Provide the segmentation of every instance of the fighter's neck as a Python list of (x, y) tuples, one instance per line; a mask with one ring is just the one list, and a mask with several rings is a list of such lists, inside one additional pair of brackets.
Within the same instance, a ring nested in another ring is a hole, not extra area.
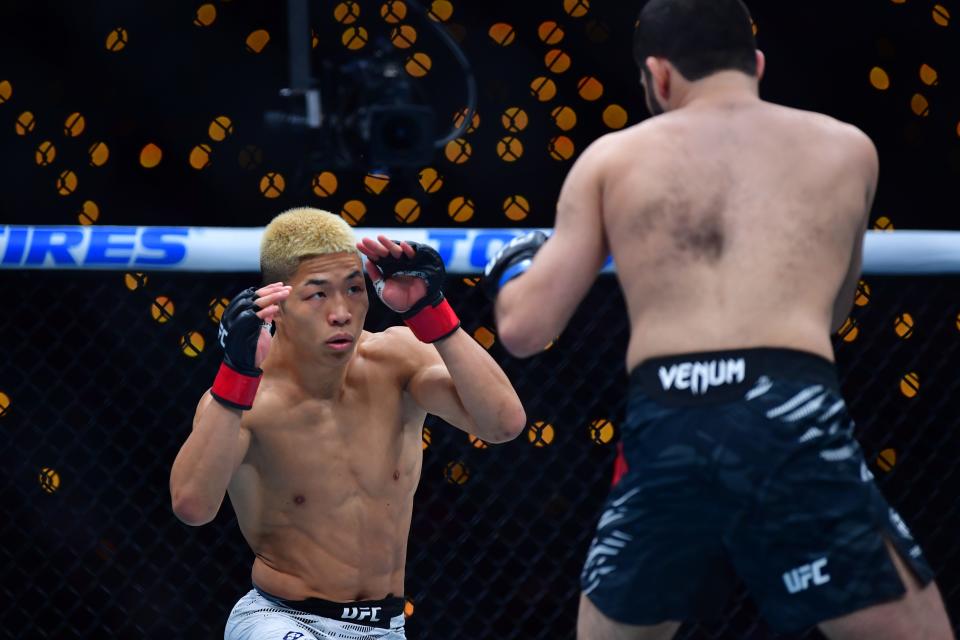
[(332, 358), (302, 350), (288, 342), (281, 339), (273, 342), (270, 355), (264, 367), (271, 375), (286, 378), (310, 398), (336, 400), (341, 397), (351, 361), (356, 357), (355, 350), (350, 355), (345, 354), (342, 358)]
[(759, 84), (756, 78), (734, 71), (726, 71), (716, 73), (701, 80), (686, 85), (676, 97), (677, 103), (675, 108), (683, 108), (708, 107), (726, 104), (743, 104), (760, 102)]

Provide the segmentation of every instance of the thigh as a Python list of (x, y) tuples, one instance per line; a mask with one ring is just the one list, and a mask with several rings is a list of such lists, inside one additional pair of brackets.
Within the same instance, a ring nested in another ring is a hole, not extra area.
[(577, 626), (577, 640), (668, 640), (674, 636), (681, 623), (671, 621), (649, 626), (630, 625), (617, 622), (607, 617), (596, 608), (586, 595), (581, 595)]
[[(735, 579), (720, 535), (729, 512), (721, 508), (722, 501), (703, 478), (705, 462), (697, 447), (685, 441), (683, 418), (675, 416), (662, 430), (672, 429), (671, 436), (660, 439), (646, 437), (640, 442), (625, 444), (631, 468), (611, 492), (605, 504), (581, 574), (581, 590), (606, 617), (626, 625), (654, 625), (665, 621), (710, 618), (715, 617), (732, 591)], [(631, 446), (646, 453), (630, 458)]]
[(770, 625), (781, 632), (793, 632), (904, 596), (906, 590), (884, 542), (890, 542), (921, 585), (932, 581), (932, 573), (905, 523), (880, 494), (852, 435), (853, 426), (837, 394), (830, 391), (819, 405), (827, 408), (810, 412), (800, 419), (789, 422), (774, 418), (765, 425), (771, 446), (782, 457), (759, 489), (754, 506), (727, 536), (732, 561)]
[(858, 640), (865, 637), (874, 640), (952, 640), (953, 635), (940, 593), (935, 584), (930, 582), (926, 587), (921, 586), (892, 544), (887, 541), (886, 548), (906, 589), (904, 596), (895, 600), (863, 609), (858, 611), (820, 624), (819, 629), (831, 640)]

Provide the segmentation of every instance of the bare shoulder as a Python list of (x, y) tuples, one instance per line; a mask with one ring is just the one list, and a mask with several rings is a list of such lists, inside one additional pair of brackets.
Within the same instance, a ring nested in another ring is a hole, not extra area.
[(408, 344), (413, 337), (411, 332), (406, 326), (392, 326), (380, 332), (363, 331), (357, 349), (362, 356), (372, 359), (390, 358), (396, 350), (409, 348)]
[(409, 328), (405, 326), (392, 326), (381, 332), (363, 332), (361, 341), (358, 345), (358, 354), (369, 360), (389, 365), (402, 366), (406, 364), (417, 366), (429, 359), (431, 355), (436, 353), (435, 349), (417, 339)]
[[(633, 165), (647, 162), (653, 165), (657, 165), (658, 155), (650, 150), (662, 149), (667, 150), (675, 148), (677, 139), (685, 125), (683, 118), (684, 114), (666, 114), (661, 116), (647, 119), (624, 129), (606, 134), (594, 141), (584, 154), (591, 154), (598, 164), (619, 163), (626, 159)], [(637, 153), (642, 149), (644, 153)]]
[(618, 149), (622, 144), (617, 136), (621, 132), (615, 132), (606, 134), (594, 140), (578, 155), (574, 166), (581, 172), (600, 167), (608, 157)]
[(594, 179), (599, 185), (612, 168), (619, 166), (627, 159), (633, 166), (652, 155), (635, 153), (638, 148), (649, 149), (665, 136), (660, 132), (658, 127), (652, 127), (648, 120), (641, 123), (622, 130), (608, 133), (592, 141), (578, 156), (570, 174), (576, 174), (580, 183), (585, 179)]
[(866, 133), (857, 127), (851, 124), (839, 121), (835, 121), (839, 130), (843, 132), (851, 151), (865, 166), (871, 168), (875, 171), (879, 163), (878, 151), (874, 142)]
[(608, 133), (595, 140), (590, 148), (596, 148), (596, 153), (600, 154), (629, 149), (639, 142), (646, 144), (656, 143), (668, 136), (671, 131), (677, 127), (676, 119), (667, 114), (659, 117), (649, 118), (631, 126), (620, 130)]
[(852, 154), (856, 154), (867, 160), (876, 158), (877, 154), (876, 148), (872, 140), (864, 131), (852, 124), (845, 122), (823, 113), (778, 106), (776, 108), (786, 117), (795, 119), (806, 124), (805, 128), (830, 139), (831, 146), (844, 148)]

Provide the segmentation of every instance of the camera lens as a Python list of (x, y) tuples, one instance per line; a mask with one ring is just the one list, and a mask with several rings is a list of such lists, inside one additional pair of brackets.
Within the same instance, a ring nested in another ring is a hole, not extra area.
[(436, 116), (431, 108), (418, 105), (395, 104), (393, 105), (377, 105), (370, 108), (369, 115), (369, 153), (372, 161), (387, 166), (413, 166), (428, 162), (433, 154), (434, 137), (433, 124)]
[(414, 148), (420, 143), (422, 132), (420, 125), (415, 119), (401, 115), (385, 119), (382, 125), (383, 140), (388, 148), (396, 150), (408, 150)]

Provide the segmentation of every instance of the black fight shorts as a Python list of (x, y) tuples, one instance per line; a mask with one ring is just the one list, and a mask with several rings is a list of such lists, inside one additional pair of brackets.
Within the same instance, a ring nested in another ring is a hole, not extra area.
[(922, 585), (928, 584), (934, 576), (905, 523), (879, 492), (852, 433), (853, 425), (840, 394), (834, 364), (814, 355), (783, 349), (753, 349), (683, 355), (644, 362), (631, 373), (628, 413), (622, 437), (628, 471), (613, 488), (607, 500), (581, 576), (582, 591), (600, 611), (613, 620), (631, 625), (650, 625), (666, 621), (709, 620), (719, 617), (738, 578), (743, 581), (767, 622), (777, 631), (792, 632), (895, 598), (906, 592), (883, 542), (889, 540)]

